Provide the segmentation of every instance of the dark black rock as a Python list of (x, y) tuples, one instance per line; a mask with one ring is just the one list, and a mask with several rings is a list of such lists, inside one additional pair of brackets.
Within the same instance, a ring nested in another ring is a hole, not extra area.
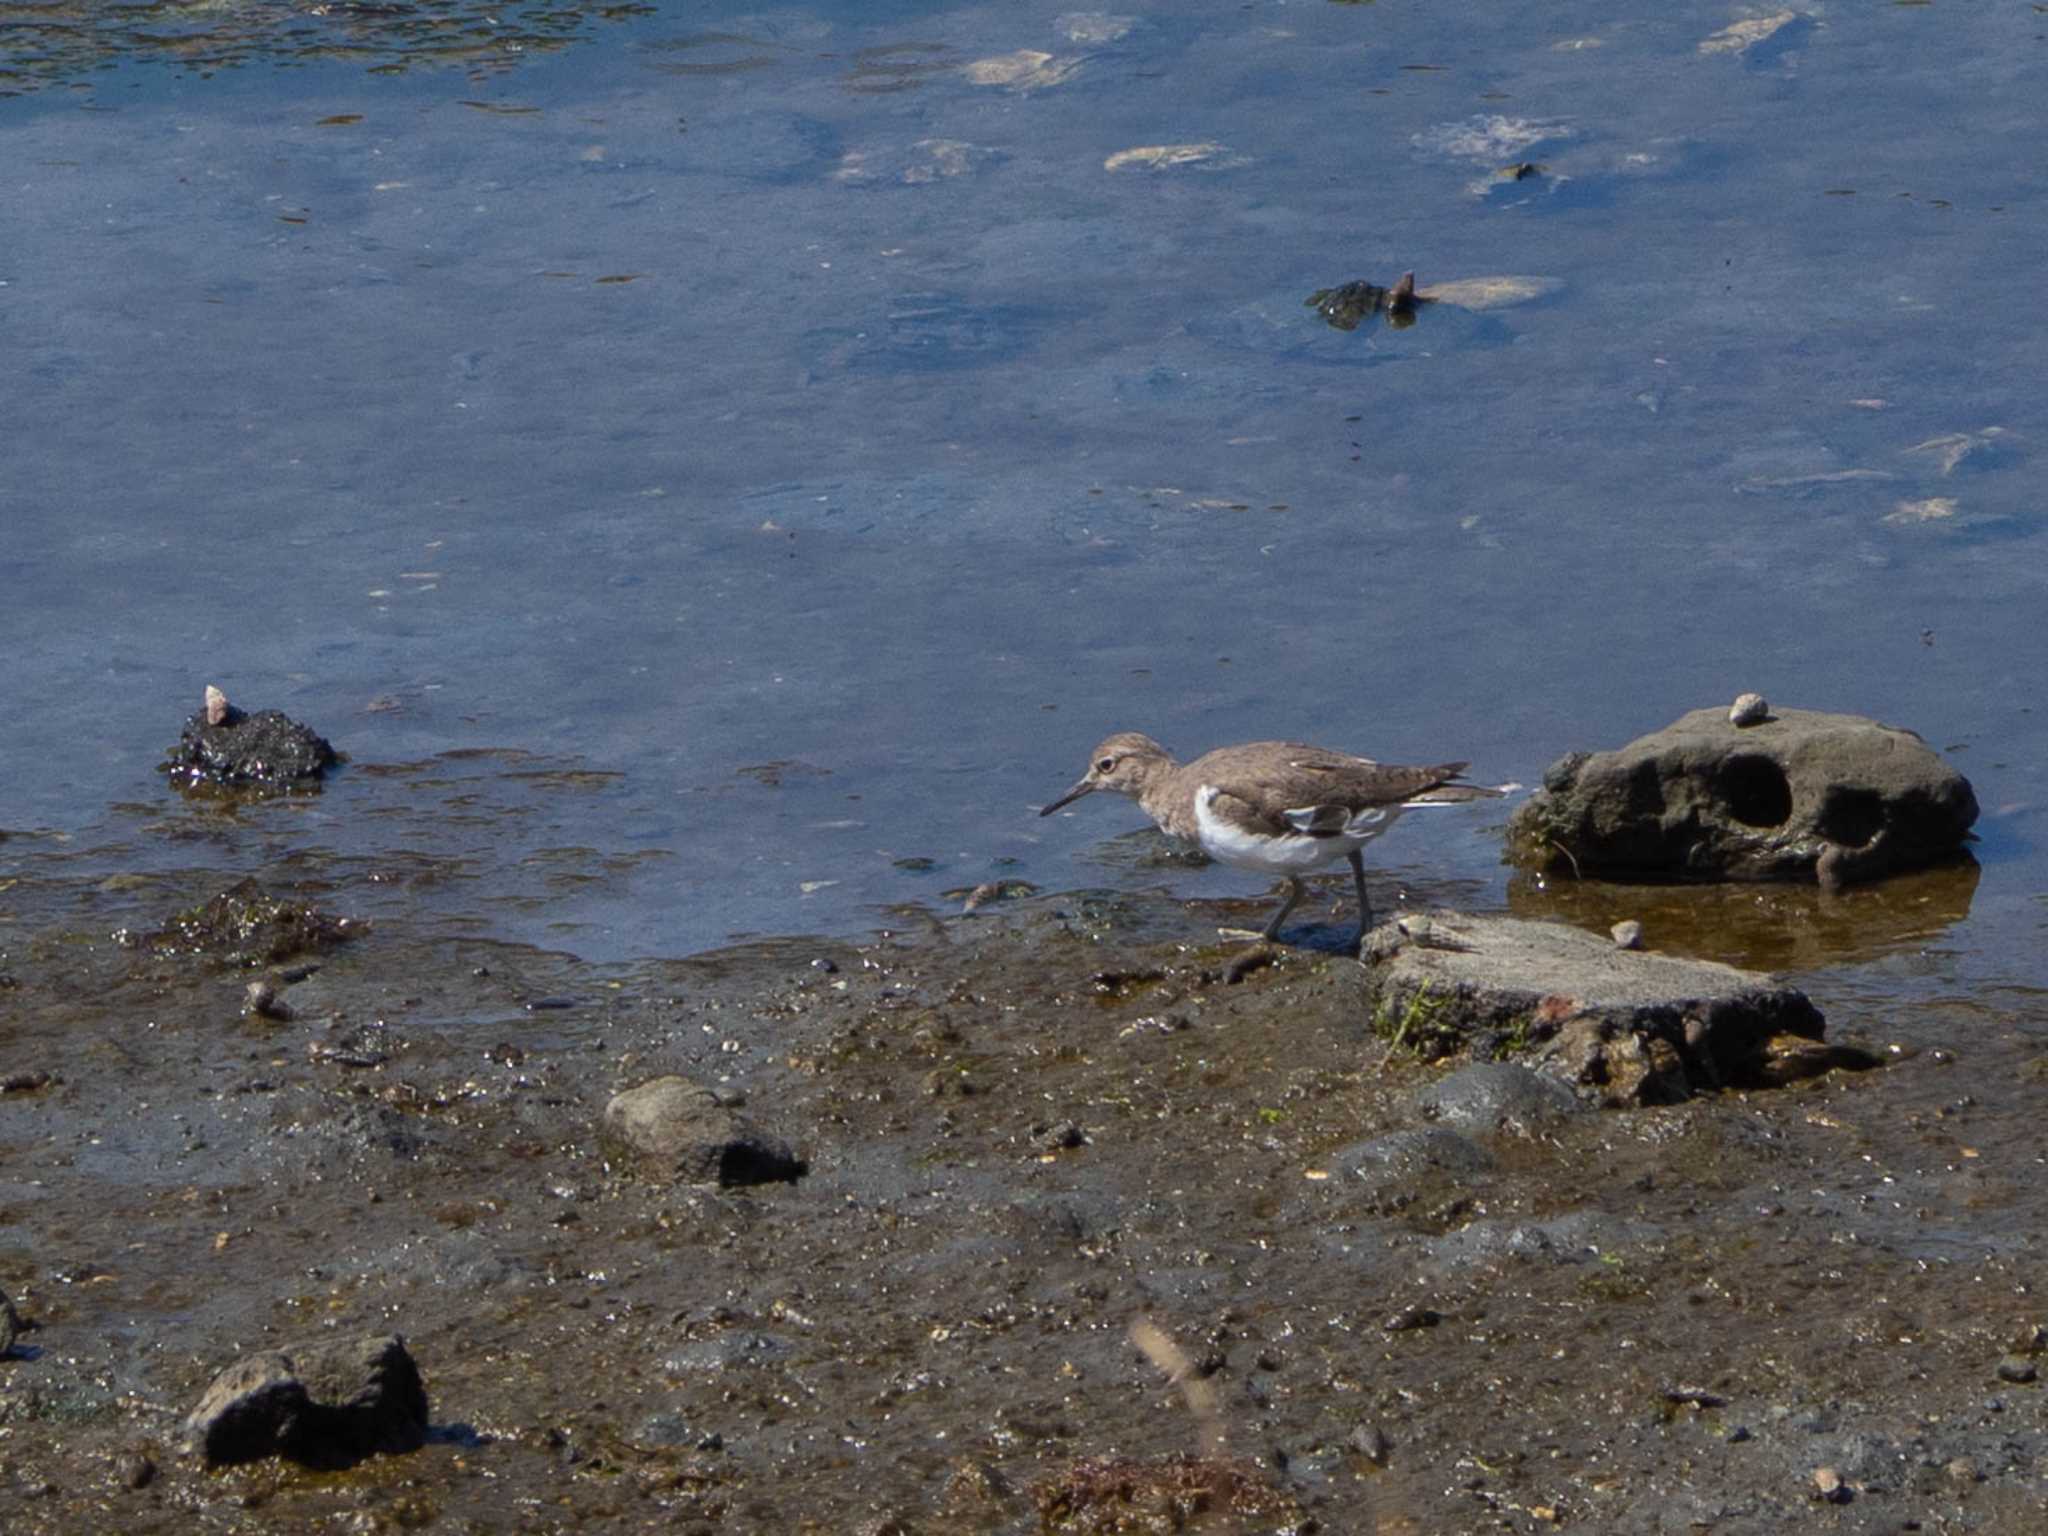
[(229, 707), (221, 723), (209, 724), (204, 713), (192, 715), (160, 768), (181, 786), (268, 790), (314, 787), (338, 758), (329, 742), (307, 727), (272, 709), (247, 714)]
[(1335, 329), (1354, 331), (1361, 322), (1377, 314), (1385, 314), (1391, 324), (1398, 328), (1412, 323), (1417, 303), (1429, 302), (1415, 292), (1414, 273), (1406, 274), (1391, 287), (1381, 287), (1365, 280), (1357, 280), (1312, 293), (1303, 303), (1313, 308)]
[(279, 1455), (312, 1467), (330, 1469), (350, 1466), (373, 1454), (409, 1452), (424, 1443), (429, 1403), (418, 1370), (399, 1336), (338, 1338), (247, 1356), (218, 1374), (190, 1414), (186, 1426), (189, 1445), (210, 1467)]

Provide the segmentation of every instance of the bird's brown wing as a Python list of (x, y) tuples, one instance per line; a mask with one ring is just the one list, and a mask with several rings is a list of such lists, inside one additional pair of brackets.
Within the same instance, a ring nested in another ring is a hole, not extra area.
[(1283, 767), (1271, 772), (1269, 788), (1276, 798), (1290, 801), (1289, 809), (1338, 806), (1348, 815), (1364, 808), (1397, 804), (1455, 780), (1469, 764), (1462, 762), (1423, 766), (1393, 765), (1313, 747), (1292, 745)]
[[(1339, 833), (1359, 810), (1395, 804), (1453, 780), (1467, 765), (1462, 763), (1417, 767), (1380, 764), (1372, 760), (1299, 743), (1256, 743), (1244, 748), (1221, 748), (1193, 764), (1200, 781), (1218, 788), (1210, 813), (1246, 829), (1273, 835), (1296, 833), (1327, 836)], [(1308, 812), (1307, 817), (1286, 818), (1286, 812)]]

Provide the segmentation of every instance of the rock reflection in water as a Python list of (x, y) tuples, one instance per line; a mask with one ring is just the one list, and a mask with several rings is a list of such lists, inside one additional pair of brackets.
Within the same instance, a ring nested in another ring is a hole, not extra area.
[(1645, 948), (1761, 970), (1797, 971), (1868, 962), (1898, 951), (1921, 946), (1967, 918), (1982, 871), (1977, 861), (1966, 854), (1950, 864), (1831, 894), (1812, 883), (1635, 884), (1519, 874), (1508, 882), (1509, 911), (1520, 917), (1559, 919), (1605, 935), (1615, 922), (1631, 919), (1642, 922)]

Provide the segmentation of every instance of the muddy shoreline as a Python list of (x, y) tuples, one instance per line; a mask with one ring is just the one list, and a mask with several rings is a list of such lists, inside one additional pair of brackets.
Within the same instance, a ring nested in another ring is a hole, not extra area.
[[(2048, 1074), (2039, 997), (1892, 1007), (1803, 977), (1839, 1038), (1888, 1055), (1883, 1069), (1639, 1110), (1460, 1119), (1440, 1102), (1452, 1066), (1392, 1053), (1369, 1030), (1358, 963), (1333, 949), (1299, 948), (1231, 985), (1217, 930), (1260, 907), (1097, 893), (1037, 896), (968, 918), (928, 916), (865, 942), (779, 940), (667, 963), (613, 967), (381, 921), (314, 957), (267, 1011), (250, 1008), (251, 968), (115, 940), (103, 886), (18, 893), (1, 936), (1, 1284), (28, 1325), (0, 1366), (0, 1521), (12, 1531), (987, 1531), (2016, 1531), (2042, 1528), (2048, 1432), (2030, 1365), (2048, 1342), (2035, 1267), (2045, 1208), (2031, 1108)], [(427, 1383), (427, 1446), (329, 1473), (274, 1460), (209, 1472), (180, 1451), (182, 1416), (237, 1353), (364, 1331), (402, 1334)], [(613, 1154), (600, 1130), (612, 1094), (670, 1072), (711, 1088), (808, 1160), (800, 1181), (736, 1189), (672, 1184)], [(233, 882), (200, 873), (122, 889), (125, 905), (169, 914)], [(345, 885), (266, 888), (347, 916)], [(1132, 1336), (1144, 1319), (1171, 1343), (1187, 1381)], [(1898, 897), (1871, 892), (1862, 911), (1884, 932)]]

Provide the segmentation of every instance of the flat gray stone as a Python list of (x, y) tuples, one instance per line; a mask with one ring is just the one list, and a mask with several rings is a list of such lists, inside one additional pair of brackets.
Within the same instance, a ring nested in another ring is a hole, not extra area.
[(1802, 992), (1772, 977), (1712, 962), (1620, 950), (1604, 938), (1558, 924), (1440, 912), (1401, 918), (1373, 929), (1363, 948), (1374, 1033), (1400, 1047), (1446, 1056), (1475, 1041), (1513, 1051), (1528, 1063), (1616, 1105), (1674, 1101), (1700, 1089), (1771, 1081), (1788, 1039), (1804, 1049), (1812, 1071), (1841, 1063), (1816, 1046), (1824, 1036), (1824, 1017)]
[(1955, 857), (1979, 812), (1972, 786), (1916, 734), (1859, 716), (1785, 708), (1745, 727), (1732, 723), (1725, 706), (1692, 711), (1665, 728), (1612, 751), (1568, 754), (1547, 770), (1543, 785), (1510, 819), (1509, 845), (1517, 862), (1587, 875), (1729, 879), (1817, 878), (1830, 886), (1872, 879)]
[(757, 1129), (709, 1091), (678, 1076), (664, 1076), (617, 1094), (604, 1109), (604, 1133), (660, 1175), (687, 1182), (730, 1186), (795, 1180), (807, 1172), (807, 1165), (788, 1144)]

